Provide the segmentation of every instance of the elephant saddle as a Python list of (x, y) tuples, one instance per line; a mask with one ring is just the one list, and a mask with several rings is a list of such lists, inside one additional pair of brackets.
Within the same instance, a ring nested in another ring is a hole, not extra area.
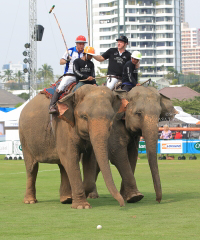
[[(64, 75), (62, 76), (58, 79), (56, 83), (52, 84), (49, 88), (45, 88), (41, 91), (40, 92), (39, 94), (45, 94), (46, 97), (51, 99), (53, 95), (60, 83), (62, 79), (62, 78)], [(76, 85), (76, 82), (73, 82), (73, 83), (67, 86), (66, 87), (63, 92), (59, 98), (59, 99), (63, 99), (62, 98), (70, 93)]]

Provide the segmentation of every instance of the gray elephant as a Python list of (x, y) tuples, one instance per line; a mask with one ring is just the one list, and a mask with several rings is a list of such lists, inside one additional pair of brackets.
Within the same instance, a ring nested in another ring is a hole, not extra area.
[(91, 207), (87, 201), (81, 177), (79, 165), (80, 156), (81, 152), (87, 160), (90, 169), (93, 163), (90, 159), (93, 149), (98, 163), (102, 172), (106, 185), (111, 194), (120, 203), (120, 207), (124, 205), (124, 200), (115, 187), (112, 177), (108, 160), (107, 144), (112, 121), (121, 105), (121, 99), (115, 95), (106, 87), (98, 87), (90, 85), (85, 85), (73, 93), (60, 100), (58, 105), (60, 110), (62, 119), (55, 116), (50, 124), (50, 116), (48, 113), (49, 100), (42, 94), (38, 95), (25, 106), (21, 114), (19, 124), (20, 138), (22, 146), (27, 175), (26, 192), (24, 199), (24, 203), (37, 203), (35, 186), (38, 169), (38, 163), (53, 163), (59, 165), (61, 177), (60, 194), (60, 200), (63, 204), (72, 202), (72, 208), (82, 209)]
[[(169, 98), (159, 94), (155, 88), (149, 87), (137, 86), (127, 93), (122, 92), (121, 96), (127, 100), (127, 105), (125, 115), (120, 121), (118, 117), (115, 117), (108, 142), (109, 154), (109, 158), (112, 164), (116, 166), (122, 178), (122, 181), (120, 193), (128, 203), (140, 201), (143, 197), (137, 188), (136, 182), (134, 176), (137, 161), (139, 140), (140, 136), (143, 136), (146, 142), (147, 155), (152, 175), (156, 195), (156, 199), (159, 203), (162, 198), (162, 192), (157, 160), (157, 154), (156, 150), (158, 137), (158, 123), (161, 118), (173, 118), (176, 113), (177, 113), (172, 104)], [(95, 180), (90, 178), (92, 175), (88, 174), (88, 178), (86, 179), (84, 184), (86, 189), (89, 182)], [(89, 195), (94, 198), (99, 196), (95, 188)], [(98, 167), (97, 169), (97, 175), (98, 173)]]

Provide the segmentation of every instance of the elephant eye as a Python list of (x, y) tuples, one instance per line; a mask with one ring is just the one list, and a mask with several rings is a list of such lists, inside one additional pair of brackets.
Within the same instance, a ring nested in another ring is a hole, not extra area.
[(142, 112), (141, 111), (137, 111), (134, 113), (140, 117), (142, 114)]
[(87, 121), (88, 119), (88, 117), (84, 114), (83, 113), (80, 117), (85, 120)]

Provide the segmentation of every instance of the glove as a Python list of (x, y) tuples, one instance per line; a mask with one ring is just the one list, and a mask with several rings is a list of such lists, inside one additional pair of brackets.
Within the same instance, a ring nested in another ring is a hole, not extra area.
[(71, 59), (71, 58), (68, 53), (67, 51), (66, 51), (63, 56), (62, 58), (66, 60), (66, 61), (70, 61)]

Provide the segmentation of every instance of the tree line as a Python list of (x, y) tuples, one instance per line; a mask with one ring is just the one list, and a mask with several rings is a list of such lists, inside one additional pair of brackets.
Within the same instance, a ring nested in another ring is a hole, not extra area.
[[(22, 86), (26, 84), (28, 85), (28, 83), (26, 80), (25, 73), (22, 71), (17, 71), (17, 73), (15, 73), (11, 70), (8, 69), (4, 71), (4, 74), (0, 76), (1, 80), (2, 79), (5, 86), (5, 88), (12, 90), (18, 90), (22, 89)], [(54, 77), (53, 69), (50, 65), (46, 64), (43, 64), (41, 68), (38, 69), (37, 74), (37, 82), (38, 88), (44, 88), (50, 86), (54, 81)]]

